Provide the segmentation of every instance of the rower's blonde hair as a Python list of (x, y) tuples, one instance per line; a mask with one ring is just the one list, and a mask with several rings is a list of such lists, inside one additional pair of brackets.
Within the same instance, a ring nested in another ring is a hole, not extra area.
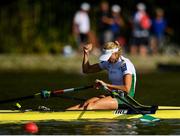
[(122, 48), (119, 42), (117, 41), (113, 42), (109, 42), (105, 43), (104, 48), (106, 50), (108, 50), (118, 48), (118, 52), (117, 53), (119, 56), (122, 55)]

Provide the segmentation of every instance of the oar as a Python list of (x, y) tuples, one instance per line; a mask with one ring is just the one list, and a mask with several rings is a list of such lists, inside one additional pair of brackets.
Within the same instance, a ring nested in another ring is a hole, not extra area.
[(137, 108), (133, 105), (131, 104), (120, 96), (119, 94), (114, 92), (113, 94), (115, 95), (122, 101), (131, 109), (137, 113), (141, 114), (144, 116), (140, 117), (140, 121), (147, 122), (155, 122), (161, 120), (159, 119), (154, 117), (146, 114), (141, 111), (141, 110)]
[(58, 94), (62, 94), (68, 92), (76, 91), (83, 90), (91, 88), (93, 88), (93, 85), (88, 85), (90, 86), (85, 86), (73, 88), (65, 89), (61, 90), (57, 90), (50, 92), (55, 95)]
[(136, 112), (136, 113), (141, 114), (144, 116), (140, 117), (140, 121), (147, 122), (153, 122), (161, 120), (159, 119), (154, 117), (146, 114), (141, 111), (141, 110), (137, 108), (133, 105), (124, 99), (116, 92), (111, 92), (113, 91), (106, 86), (103, 86), (103, 90), (107, 91), (113, 94), (114, 95), (116, 95), (119, 99), (125, 103), (125, 105), (126, 105), (131, 109)]
[(6, 100), (2, 100), (1, 99), (0, 104), (12, 102), (25, 100), (28, 99), (34, 98), (41, 95), (42, 96), (45, 98), (46, 98), (52, 95), (53, 97), (53, 95), (62, 94), (68, 92), (76, 91), (81, 90), (90, 89), (88, 88), (93, 88), (93, 85), (88, 85), (90, 86), (85, 86), (73, 88), (59, 90), (49, 91), (46, 90), (40, 92), (42, 93), (36, 93), (32, 95), (26, 96), (15, 98), (10, 99)]
[(19, 97), (18, 98), (14, 98), (6, 100), (2, 100), (1, 99), (0, 104), (12, 102), (25, 100), (28, 99), (35, 98), (37, 96), (41, 95), (41, 93), (37, 93), (32, 95)]
[(126, 93), (125, 95), (128, 100), (129, 101), (130, 101), (136, 105), (142, 108), (151, 108), (151, 106), (147, 105), (145, 105), (141, 104), (134, 99)]

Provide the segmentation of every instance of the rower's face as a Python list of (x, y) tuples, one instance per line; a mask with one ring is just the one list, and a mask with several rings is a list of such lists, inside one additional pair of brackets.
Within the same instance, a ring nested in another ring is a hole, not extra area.
[(116, 63), (118, 59), (118, 54), (117, 53), (113, 53), (109, 59), (108, 61), (111, 63)]

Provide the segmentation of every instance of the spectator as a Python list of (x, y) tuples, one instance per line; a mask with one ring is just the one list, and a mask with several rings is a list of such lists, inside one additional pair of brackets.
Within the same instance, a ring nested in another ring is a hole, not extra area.
[(142, 3), (138, 3), (137, 6), (137, 11), (134, 16), (132, 22), (133, 27), (132, 30), (132, 38), (130, 50), (131, 55), (137, 55), (138, 51), (139, 51), (141, 56), (145, 56), (147, 55), (147, 51), (149, 38), (150, 33), (149, 30), (151, 26), (151, 21), (147, 13), (146, 12), (146, 6)]
[(157, 54), (158, 52), (159, 47), (163, 45), (165, 37), (165, 32), (167, 27), (167, 23), (164, 17), (164, 13), (163, 9), (159, 8), (158, 7), (155, 11), (155, 17), (152, 21), (152, 33), (153, 35), (151, 39), (150, 44), (152, 52), (152, 54)]
[(112, 31), (113, 35), (113, 39), (111, 40), (115, 41), (118, 40), (119, 36), (120, 38), (121, 27), (125, 26), (124, 25), (124, 22), (121, 15), (120, 16), (121, 8), (119, 5), (113, 5), (111, 9), (112, 11), (112, 17), (110, 18), (112, 18), (110, 26), (110, 30)]
[(106, 41), (111, 41), (112, 35), (110, 32), (109, 27), (109, 20), (110, 16), (109, 7), (109, 3), (106, 1), (104, 1), (100, 3), (100, 10), (98, 14), (98, 30), (97, 28), (99, 35), (99, 40), (100, 46), (104, 45), (104, 43), (108, 42)]
[(83, 48), (81, 46), (87, 43), (88, 39), (88, 35), (90, 31), (90, 19), (88, 13), (88, 12), (90, 9), (90, 5), (87, 3), (82, 3), (80, 7), (80, 10), (76, 12), (74, 17), (73, 24), (73, 32), (77, 41), (78, 45), (79, 45), (79, 49)]

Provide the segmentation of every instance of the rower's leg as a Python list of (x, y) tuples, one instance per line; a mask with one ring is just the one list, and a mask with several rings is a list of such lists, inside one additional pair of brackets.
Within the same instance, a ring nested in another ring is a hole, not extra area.
[(79, 104), (74, 106), (73, 106), (66, 109), (67, 110), (78, 110), (79, 109), (81, 104)]
[(111, 97), (112, 96), (109, 96), (102, 98), (97, 101), (93, 103), (89, 103), (87, 106), (88, 111), (89, 110), (100, 109), (118, 109), (118, 103), (116, 99)]
[(99, 100), (100, 99), (105, 97), (106, 96), (102, 95), (98, 97), (94, 97), (89, 99), (82, 104), (79, 104), (72, 107), (65, 109), (68, 110), (82, 110), (86, 109), (87, 105), (89, 105), (89, 103), (93, 103)]
[(105, 98), (105, 96), (103, 95), (100, 96), (91, 98), (86, 101), (85, 101), (83, 106), (87, 106), (87, 104), (96, 102), (98, 100), (102, 98)]

